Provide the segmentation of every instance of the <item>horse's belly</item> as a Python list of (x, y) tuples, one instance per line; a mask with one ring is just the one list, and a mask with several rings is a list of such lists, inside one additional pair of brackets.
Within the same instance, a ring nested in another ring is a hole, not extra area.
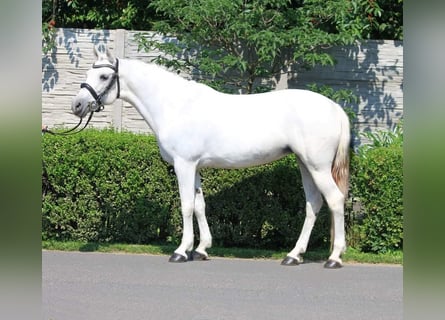
[(214, 154), (210, 153), (205, 154), (200, 160), (198, 166), (201, 167), (228, 168), (226, 169), (235, 168), (242, 168), (265, 164), (279, 159), (292, 152), (287, 146), (268, 150), (258, 150), (250, 152), (232, 152), (220, 150), (220, 152)]

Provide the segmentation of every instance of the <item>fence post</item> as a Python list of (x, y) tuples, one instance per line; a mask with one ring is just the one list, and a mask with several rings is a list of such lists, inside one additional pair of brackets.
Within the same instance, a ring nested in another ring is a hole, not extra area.
[[(121, 58), (125, 58), (125, 41), (126, 31), (123, 29), (116, 29), (115, 32), (115, 44), (114, 53), (115, 57)], [(122, 130), (122, 118), (123, 102), (121, 99), (117, 99), (113, 104), (112, 124), (113, 128), (119, 132)]]

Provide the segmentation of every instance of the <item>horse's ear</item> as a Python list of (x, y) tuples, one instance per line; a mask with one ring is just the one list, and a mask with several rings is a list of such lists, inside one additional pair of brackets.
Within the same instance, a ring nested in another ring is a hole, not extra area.
[(96, 57), (96, 61), (99, 57), (99, 53), (100, 54), (96, 46), (93, 47), (93, 48), (95, 59)]
[(115, 59), (111, 51), (105, 46), (102, 47), (103, 50), (105, 47), (105, 54), (103, 51), (99, 51), (97, 46), (95, 46), (93, 47), (94, 51), (94, 55), (97, 61), (98, 60), (104, 60), (107, 58), (110, 63), (114, 64)]
[(106, 49), (106, 53), (107, 57), (111, 64), (114, 64), (115, 62), (115, 58), (112, 52), (107, 48)]

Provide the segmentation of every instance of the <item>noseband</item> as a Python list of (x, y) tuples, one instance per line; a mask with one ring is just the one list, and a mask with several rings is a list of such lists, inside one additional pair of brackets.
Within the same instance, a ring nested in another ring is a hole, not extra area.
[(117, 88), (117, 100), (120, 96), (120, 90), (119, 73), (118, 75), (119, 67), (119, 61), (116, 57), (116, 61), (115, 65), (108, 64), (104, 65), (95, 65), (93, 64), (92, 68), (100, 68), (107, 67), (113, 69), (114, 73), (109, 83), (105, 89), (102, 93), (98, 94), (92, 86), (85, 82), (81, 83), (80, 87), (87, 89), (94, 99), (95, 101), (88, 104), (90, 114), (84, 126), (78, 131), (73, 131), (81, 125), (83, 118), (81, 118), (78, 124), (73, 128), (69, 130), (62, 132), (54, 132), (46, 128), (41, 131), (55, 135), (64, 135), (77, 133), (81, 131), (86, 128), (92, 118), (94, 112), (99, 112), (104, 109), (104, 105), (102, 99), (111, 89), (116, 82)]

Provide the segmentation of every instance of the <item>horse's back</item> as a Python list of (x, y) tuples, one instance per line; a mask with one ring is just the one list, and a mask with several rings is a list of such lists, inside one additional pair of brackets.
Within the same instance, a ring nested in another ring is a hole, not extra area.
[(282, 149), (284, 154), (290, 150), (303, 159), (312, 158), (317, 162), (327, 162), (332, 159), (336, 151), (341, 135), (344, 112), (340, 106), (325, 96), (308, 90), (289, 89), (260, 94), (242, 96), (239, 100), (235, 97), (231, 97), (230, 109), (232, 110), (232, 120), (227, 122), (226, 130), (235, 130), (234, 136), (238, 135), (237, 139), (245, 144), (259, 144), (265, 149), (273, 150), (270, 154), (279, 154)]
[(170, 121), (168, 128), (164, 130), (161, 138), (163, 146), (168, 153), (175, 153), (184, 158), (199, 159), (200, 166), (210, 166), (231, 168), (262, 164), (275, 160), (291, 152), (295, 153), (303, 159), (324, 152), (323, 158), (332, 158), (335, 153), (341, 129), (338, 114), (340, 107), (324, 96), (305, 90), (285, 90), (259, 94), (247, 95), (233, 95), (223, 94), (200, 86), (196, 95), (188, 99), (183, 111)]
[(287, 130), (297, 131), (301, 134), (307, 133), (312, 134), (332, 135), (337, 133), (340, 115), (344, 111), (336, 103), (324, 96), (307, 90), (289, 89), (258, 94), (246, 95), (230, 95), (217, 93), (213, 98), (208, 98), (202, 103), (200, 114), (197, 118), (211, 125), (214, 130), (239, 130), (249, 134), (248, 130), (266, 135), (273, 134), (278, 135)]
[(224, 113), (232, 113), (241, 115), (250, 115), (255, 117), (255, 114), (260, 115), (264, 114), (269, 115), (277, 115), (286, 117), (290, 115), (306, 118), (316, 117), (321, 118), (325, 115), (329, 117), (331, 113), (337, 112), (337, 105), (330, 99), (320, 94), (308, 90), (294, 89), (288, 89), (286, 90), (280, 90), (264, 93), (245, 95), (239, 95), (216, 93), (212, 93), (212, 95), (204, 96), (206, 107), (209, 112)]

